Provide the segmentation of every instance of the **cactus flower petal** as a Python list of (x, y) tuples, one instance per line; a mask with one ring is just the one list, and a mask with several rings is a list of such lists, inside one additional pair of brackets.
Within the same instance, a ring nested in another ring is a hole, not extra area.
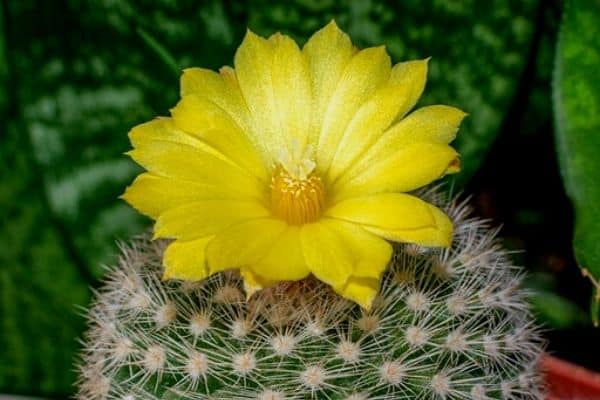
[(176, 127), (185, 131), (208, 145), (229, 162), (241, 170), (251, 174), (262, 180), (267, 180), (267, 173), (261, 159), (253, 147), (251, 142), (244, 132), (230, 116), (227, 112), (213, 102), (199, 95), (192, 94), (182, 98), (179, 102), (171, 111), (172, 118)]
[(128, 202), (135, 205), (136, 209), (142, 213), (155, 219), (168, 210), (197, 201), (213, 199), (230, 199), (243, 198), (243, 196), (222, 186), (217, 186), (189, 181), (183, 181), (164, 177), (148, 173), (141, 173), (121, 197)]
[(346, 298), (353, 300), (364, 308), (369, 309), (373, 301), (379, 290), (379, 279), (362, 278), (356, 277), (351, 277), (342, 288), (335, 288), (336, 292), (337, 292)]
[(301, 239), (305, 260), (310, 270), (316, 277), (332, 286), (338, 293), (343, 294), (348, 281), (352, 276), (372, 278), (378, 281), (387, 266), (392, 253), (391, 245), (384, 240), (377, 237), (354, 225), (326, 218), (318, 223), (303, 225)]
[(375, 95), (378, 88), (385, 84), (389, 80), (391, 68), (391, 61), (383, 46), (361, 50), (351, 58), (338, 80), (337, 85), (330, 98), (325, 115), (316, 127), (320, 132), (316, 148), (316, 161), (319, 171), (325, 172), (329, 169), (347, 128), (359, 111), (362, 105)]
[(449, 247), (451, 240), (453, 227), (449, 217), (436, 207), (414, 196), (401, 193), (384, 193), (349, 199), (339, 203), (328, 210), (327, 215), (336, 218), (358, 224), (368, 231), (389, 240), (400, 242), (413, 242), (428, 246), (436, 246)]
[(270, 280), (280, 281), (291, 280), (299, 280), (308, 276), (310, 272), (305, 260), (300, 243), (300, 234), (301, 228), (298, 226), (288, 226), (281, 234), (277, 240), (273, 242), (271, 247), (266, 253), (264, 257), (249, 267), (252, 271), (260, 276), (266, 277)]
[(257, 292), (263, 289), (274, 285), (279, 282), (275, 280), (268, 280), (261, 277), (260, 275), (256, 274), (247, 268), (240, 268), (240, 275), (242, 276), (244, 285), (244, 289), (246, 292), (246, 297), (249, 298)]
[(196, 281), (204, 279), (209, 275), (205, 263), (205, 250), (207, 243), (214, 237), (208, 236), (202, 238), (189, 241), (176, 241), (170, 244), (165, 251), (163, 259), (164, 270), (163, 279), (178, 279), (192, 281)]
[(234, 268), (247, 268), (257, 263), (264, 258), (271, 248), (273, 243), (277, 241), (287, 228), (285, 222), (272, 218), (266, 218), (262, 219), (252, 219), (232, 226), (218, 233), (212, 241), (208, 242), (206, 251), (208, 268), (211, 274), (221, 271)]
[(260, 181), (243, 170), (230, 163), (223, 155), (205, 142), (198, 139), (176, 128), (171, 119), (161, 118), (138, 126), (131, 131), (129, 137), (135, 149), (127, 153), (131, 158), (151, 173), (155, 175), (174, 180), (181, 181), (184, 185), (188, 182), (216, 187), (220, 191), (227, 191), (236, 195), (236, 198), (259, 198), (263, 195), (264, 189)]
[(345, 129), (328, 172), (328, 179), (333, 182), (338, 178), (360, 158), (364, 150), (370, 148), (383, 134), (394, 120), (400, 118), (412, 108), (420, 96), (425, 86), (428, 60), (417, 60), (408, 62), (398, 63), (392, 68), (388, 82), (377, 90), (370, 99), (360, 106)]
[(450, 145), (465, 114), (452, 106), (427, 106), (410, 113), (424, 90), (429, 59), (392, 64), (384, 46), (358, 50), (333, 21), (313, 35), (302, 48), (289, 37), (278, 33), (266, 39), (249, 31), (235, 54), (234, 67), (223, 67), (217, 72), (199, 68), (186, 69), (181, 78), (181, 98), (168, 118), (159, 118), (133, 128), (129, 136), (134, 149), (127, 154), (148, 171), (138, 176), (122, 197), (156, 222), (153, 237), (173, 239), (164, 256), (165, 278), (196, 280), (227, 269), (240, 269), (248, 294), (281, 281), (301, 280), (311, 274), (331, 286), (337, 293), (369, 309), (392, 253), (391, 242), (408, 242), (426, 246), (448, 246), (452, 239), (453, 225), (443, 212), (415, 196), (405, 194), (459, 169), (458, 154)]
[(361, 227), (351, 223), (344, 223), (343, 221), (330, 219), (324, 219), (323, 223), (338, 234), (351, 252), (353, 259), (353, 263), (352, 276), (362, 278), (369, 278), (378, 280), (384, 272), (391, 257), (393, 250), (391, 244), (377, 235), (372, 234)]
[(306, 224), (302, 227), (301, 238), (301, 244), (306, 262), (312, 274), (320, 280), (334, 287), (343, 286), (353, 271), (353, 255), (348, 245), (338, 233), (322, 222), (317, 222), (310, 224)]
[(347, 178), (336, 185), (336, 199), (341, 199), (363, 194), (386, 192), (404, 192), (411, 191), (433, 181), (448, 173), (450, 168), (456, 165), (458, 156), (456, 151), (449, 146), (425, 142), (405, 146), (386, 158), (378, 159), (355, 175)]
[(216, 200), (212, 199), (197, 201), (171, 209), (161, 214), (156, 221), (154, 232), (154, 238), (171, 238), (185, 240), (190, 240), (214, 234), (234, 224), (245, 220), (270, 216), (268, 210), (258, 202), (235, 200)]
[(306, 143), (306, 128), (309, 124), (312, 104), (310, 96), (311, 90), (308, 66), (297, 44), (291, 38), (277, 33), (266, 40), (248, 31), (234, 58), (235, 72), (243, 95), (250, 113), (254, 135), (259, 136), (269, 157), (273, 157), (293, 139), (299, 140), (303, 147)]

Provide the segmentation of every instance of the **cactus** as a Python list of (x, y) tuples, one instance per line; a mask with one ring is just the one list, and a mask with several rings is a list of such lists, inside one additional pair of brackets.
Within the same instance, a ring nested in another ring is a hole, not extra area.
[(245, 298), (241, 278), (234, 272), (219, 273), (200, 283), (161, 281), (163, 244), (142, 237), (123, 247), (119, 265), (112, 269), (89, 314), (90, 328), (85, 339), (85, 349), (80, 365), (79, 399), (249, 399), (266, 400), (299, 399), (473, 399), (542, 399), (540, 377), (536, 366), (543, 347), (526, 302), (526, 294), (520, 287), (523, 275), (521, 269), (511, 265), (506, 252), (497, 244), (496, 231), (489, 229), (486, 222), (470, 216), (470, 208), (463, 203), (447, 202), (434, 192), (425, 194), (444, 207), (455, 222), (454, 245), (448, 249), (427, 249), (411, 245), (399, 245), (383, 279), (380, 294), (369, 312), (338, 296), (324, 284), (313, 279), (283, 283)]

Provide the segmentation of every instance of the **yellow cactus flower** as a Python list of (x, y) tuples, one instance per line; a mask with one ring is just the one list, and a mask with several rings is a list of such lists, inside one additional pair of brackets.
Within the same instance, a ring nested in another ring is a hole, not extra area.
[(218, 72), (199, 68), (186, 69), (181, 79), (181, 100), (171, 111), (171, 118), (159, 118), (131, 129), (130, 138), (134, 149), (128, 154), (147, 171), (138, 176), (122, 197), (142, 213), (156, 220), (154, 237), (174, 239), (164, 253), (165, 279), (200, 280), (225, 269), (240, 269), (249, 294), (280, 281), (300, 280), (311, 274), (332, 287), (336, 292), (368, 309), (378, 290), (380, 279), (392, 255), (391, 242), (408, 242), (426, 246), (450, 246), (453, 224), (441, 210), (408, 193), (458, 169), (458, 154), (450, 145), (465, 114), (456, 108), (441, 105), (427, 106), (408, 114), (421, 95), (426, 81), (427, 59), (393, 64), (384, 47), (357, 49), (333, 21), (313, 35), (301, 49), (290, 37), (278, 33), (266, 39), (249, 31), (235, 54), (234, 68), (224, 67)]

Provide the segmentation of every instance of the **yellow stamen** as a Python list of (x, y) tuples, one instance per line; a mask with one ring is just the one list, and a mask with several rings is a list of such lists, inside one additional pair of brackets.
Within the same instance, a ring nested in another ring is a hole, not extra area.
[(302, 179), (292, 176), (285, 168), (277, 167), (272, 177), (271, 184), (271, 204), (274, 214), (283, 219), (292, 225), (299, 225), (316, 221), (321, 214), (324, 206), (324, 188), (321, 179), (313, 173)]

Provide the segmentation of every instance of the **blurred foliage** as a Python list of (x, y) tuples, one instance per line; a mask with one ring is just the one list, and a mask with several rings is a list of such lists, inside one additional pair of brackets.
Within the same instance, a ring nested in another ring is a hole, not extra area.
[[(83, 327), (83, 321), (75, 313), (75, 305), (85, 305), (89, 298), (87, 283), (77, 265), (78, 256), (70, 244), (65, 240), (65, 230), (49, 210), (49, 205), (41, 189), (44, 184), (40, 170), (34, 159), (26, 129), (21, 118), (17, 117), (16, 88), (12, 79), (11, 63), (5, 36), (0, 35), (0, 81), (5, 89), (0, 95), (0, 115), (3, 121), (0, 154), (0, 354), (0, 385), (1, 389), (45, 393), (54, 393), (68, 389), (73, 377), (70, 372), (73, 353), (77, 350), (76, 338)], [(0, 28), (4, 28), (5, 19), (0, 13)]]
[(595, 293), (592, 302), (592, 317), (595, 324), (599, 325), (600, 281), (600, 160), (598, 152), (600, 148), (600, 82), (598, 78), (598, 68), (600, 64), (600, 2), (590, 1), (569, 1), (565, 6), (557, 48), (553, 81), (557, 148), (566, 190), (575, 208), (575, 222), (574, 245), (575, 255), (584, 275), (592, 281), (595, 287)]
[[(135, 124), (167, 113), (178, 98), (178, 69), (190, 66), (214, 68), (230, 63), (247, 26), (264, 36), (280, 30), (304, 42), (311, 33), (333, 18), (361, 47), (385, 43), (395, 61), (432, 56), (428, 86), (421, 104), (443, 103), (455, 105), (470, 113), (457, 142), (464, 166), (456, 185), (462, 188), (481, 165), (498, 134), (517, 111), (528, 110), (522, 126), (507, 126), (527, 132), (538, 132), (550, 112), (548, 85), (554, 43), (551, 36), (539, 38), (540, 11), (549, 4), (535, 0), (482, 2), (474, 0), (382, 1), (358, 0), (231, 1), (159, 0), (66, 0), (58, 3), (39, 0), (3, 0), (0, 10), (0, 82), (7, 89), (0, 93), (0, 113), (3, 123), (0, 140), (0, 249), (0, 312), (0, 391), (61, 396), (70, 393), (74, 375), (71, 367), (83, 321), (75, 309), (89, 301), (89, 285), (95, 285), (102, 274), (102, 264), (114, 262), (115, 241), (140, 232), (149, 224), (117, 198), (139, 169), (121, 154), (129, 149), (126, 133)], [(528, 102), (518, 103), (527, 68), (539, 69)], [(540, 216), (534, 206), (519, 215), (525, 220), (538, 221)], [(556, 306), (542, 304), (538, 309), (556, 311)], [(552, 317), (560, 324), (571, 324), (559, 315)]]
[(540, 272), (530, 274), (527, 278), (527, 286), (531, 291), (530, 301), (538, 315), (542, 316), (545, 324), (556, 329), (561, 329), (586, 325), (588, 320), (587, 315), (579, 305), (572, 301), (556, 293), (556, 282), (554, 276), (551, 274)]

